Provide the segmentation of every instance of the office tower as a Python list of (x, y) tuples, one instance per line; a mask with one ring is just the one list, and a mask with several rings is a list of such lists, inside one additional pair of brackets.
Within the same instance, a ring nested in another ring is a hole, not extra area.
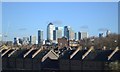
[(81, 32), (78, 32), (78, 40), (81, 40)]
[(79, 32), (74, 33), (75, 35), (75, 37), (74, 37), (76, 41), (81, 39), (81, 33)]
[(69, 34), (70, 26), (64, 26), (64, 37), (67, 37), (65, 38), (69, 39)]
[(51, 23), (49, 23), (47, 27), (47, 40), (53, 40), (53, 30), (55, 30), (55, 26)]
[(75, 38), (76, 42), (78, 39), (79, 41), (81, 37), (79, 36), (81, 36), (80, 33), (81, 32), (76, 32), (75, 34)]
[(29, 43), (30, 45), (32, 41), (32, 36), (30, 36)]
[(54, 41), (55, 39), (56, 43), (58, 38), (62, 38), (62, 32), (63, 28), (61, 27), (56, 27), (54, 31), (53, 32), (53, 39)]
[(23, 45), (28, 45), (29, 43), (29, 37), (23, 37)]
[(38, 30), (38, 44), (43, 44), (43, 31), (42, 30)]
[(81, 39), (89, 38), (88, 37), (88, 33), (86, 32), (81, 32)]
[(65, 26), (64, 29), (64, 37), (65, 37), (69, 40), (74, 40), (75, 38), (75, 34), (71, 27), (69, 26)]
[(36, 44), (36, 36), (32, 35), (34, 36), (30, 36), (30, 44)]
[(71, 40), (74, 40), (75, 38), (75, 34), (73, 30), (72, 29), (68, 31), (69, 33), (69, 38), (67, 39)]

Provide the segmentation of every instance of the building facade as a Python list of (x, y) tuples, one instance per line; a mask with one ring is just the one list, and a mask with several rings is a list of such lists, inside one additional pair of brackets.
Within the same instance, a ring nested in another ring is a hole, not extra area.
[(80, 32), (81, 34), (80, 38), (81, 36), (81, 40), (82, 39), (88, 38), (88, 32)]
[(43, 31), (42, 30), (38, 30), (38, 44), (43, 44)]
[(36, 36), (32, 35), (34, 36), (31, 36), (31, 44), (36, 44)]
[(62, 29), (64, 28), (60, 27), (56, 27), (54, 31), (53, 32), (53, 39), (57, 44), (57, 39), (60, 38), (62, 38)]
[(55, 30), (55, 26), (51, 23), (49, 23), (47, 27), (47, 40), (53, 40), (53, 31)]
[(64, 38), (65, 36), (68, 40), (72, 40), (75, 39), (75, 34), (71, 27), (69, 26), (65, 26), (64, 29)]

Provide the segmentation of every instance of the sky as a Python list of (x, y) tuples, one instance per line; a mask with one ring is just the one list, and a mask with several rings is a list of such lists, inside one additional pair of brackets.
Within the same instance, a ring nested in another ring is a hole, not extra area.
[(32, 35), (36, 35), (37, 37), (37, 31), (39, 30), (43, 30), (44, 34), (44, 39), (46, 39), (46, 31), (48, 23), (51, 22), (56, 26), (64, 27), (65, 26), (71, 26), (72, 28), (75, 32), (82, 31), (87, 31), (89, 34), (89, 36), (95, 36), (99, 34), (101, 32), (105, 32), (106, 28), (107, 29), (114, 33), (118, 33), (118, 3), (116, 2), (3, 2), (2, 5), (2, 26), (3, 40), (13, 40), (14, 37), (24, 37)]

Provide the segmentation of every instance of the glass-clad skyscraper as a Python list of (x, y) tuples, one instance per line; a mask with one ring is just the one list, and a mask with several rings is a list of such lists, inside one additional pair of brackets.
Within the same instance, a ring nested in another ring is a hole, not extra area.
[(47, 40), (53, 40), (53, 31), (55, 30), (55, 26), (51, 23), (49, 23), (47, 27)]

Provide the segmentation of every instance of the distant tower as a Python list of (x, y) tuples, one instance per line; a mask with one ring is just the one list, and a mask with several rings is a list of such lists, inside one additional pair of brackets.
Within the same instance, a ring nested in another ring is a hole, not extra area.
[(78, 32), (78, 40), (81, 40), (81, 32)]
[(75, 40), (81, 40), (81, 32), (76, 32), (75, 35)]
[(64, 37), (65, 37), (69, 40), (71, 40), (75, 39), (75, 34), (71, 27), (69, 26), (64, 26)]
[(47, 27), (47, 40), (53, 40), (53, 31), (55, 30), (55, 26), (51, 23), (49, 23)]
[(70, 26), (64, 26), (64, 37), (67, 37), (65, 38), (69, 39), (69, 34)]
[(36, 44), (36, 36), (30, 36), (30, 40), (29, 43), (32, 44)]
[(73, 30), (72, 31), (72, 27), (68, 32), (69, 32), (69, 40), (74, 40), (75, 38), (75, 34)]
[(89, 38), (88, 37), (88, 32), (81, 32), (81, 39)]
[(58, 38), (62, 38), (62, 32), (63, 28), (61, 27), (56, 27), (54, 31), (53, 32), (53, 39), (54, 41), (55, 39), (56, 43)]
[(32, 41), (32, 36), (30, 36), (29, 40), (29, 44), (33, 44), (31, 43)]
[(38, 30), (38, 44), (42, 44), (43, 42), (43, 31), (42, 30)]

